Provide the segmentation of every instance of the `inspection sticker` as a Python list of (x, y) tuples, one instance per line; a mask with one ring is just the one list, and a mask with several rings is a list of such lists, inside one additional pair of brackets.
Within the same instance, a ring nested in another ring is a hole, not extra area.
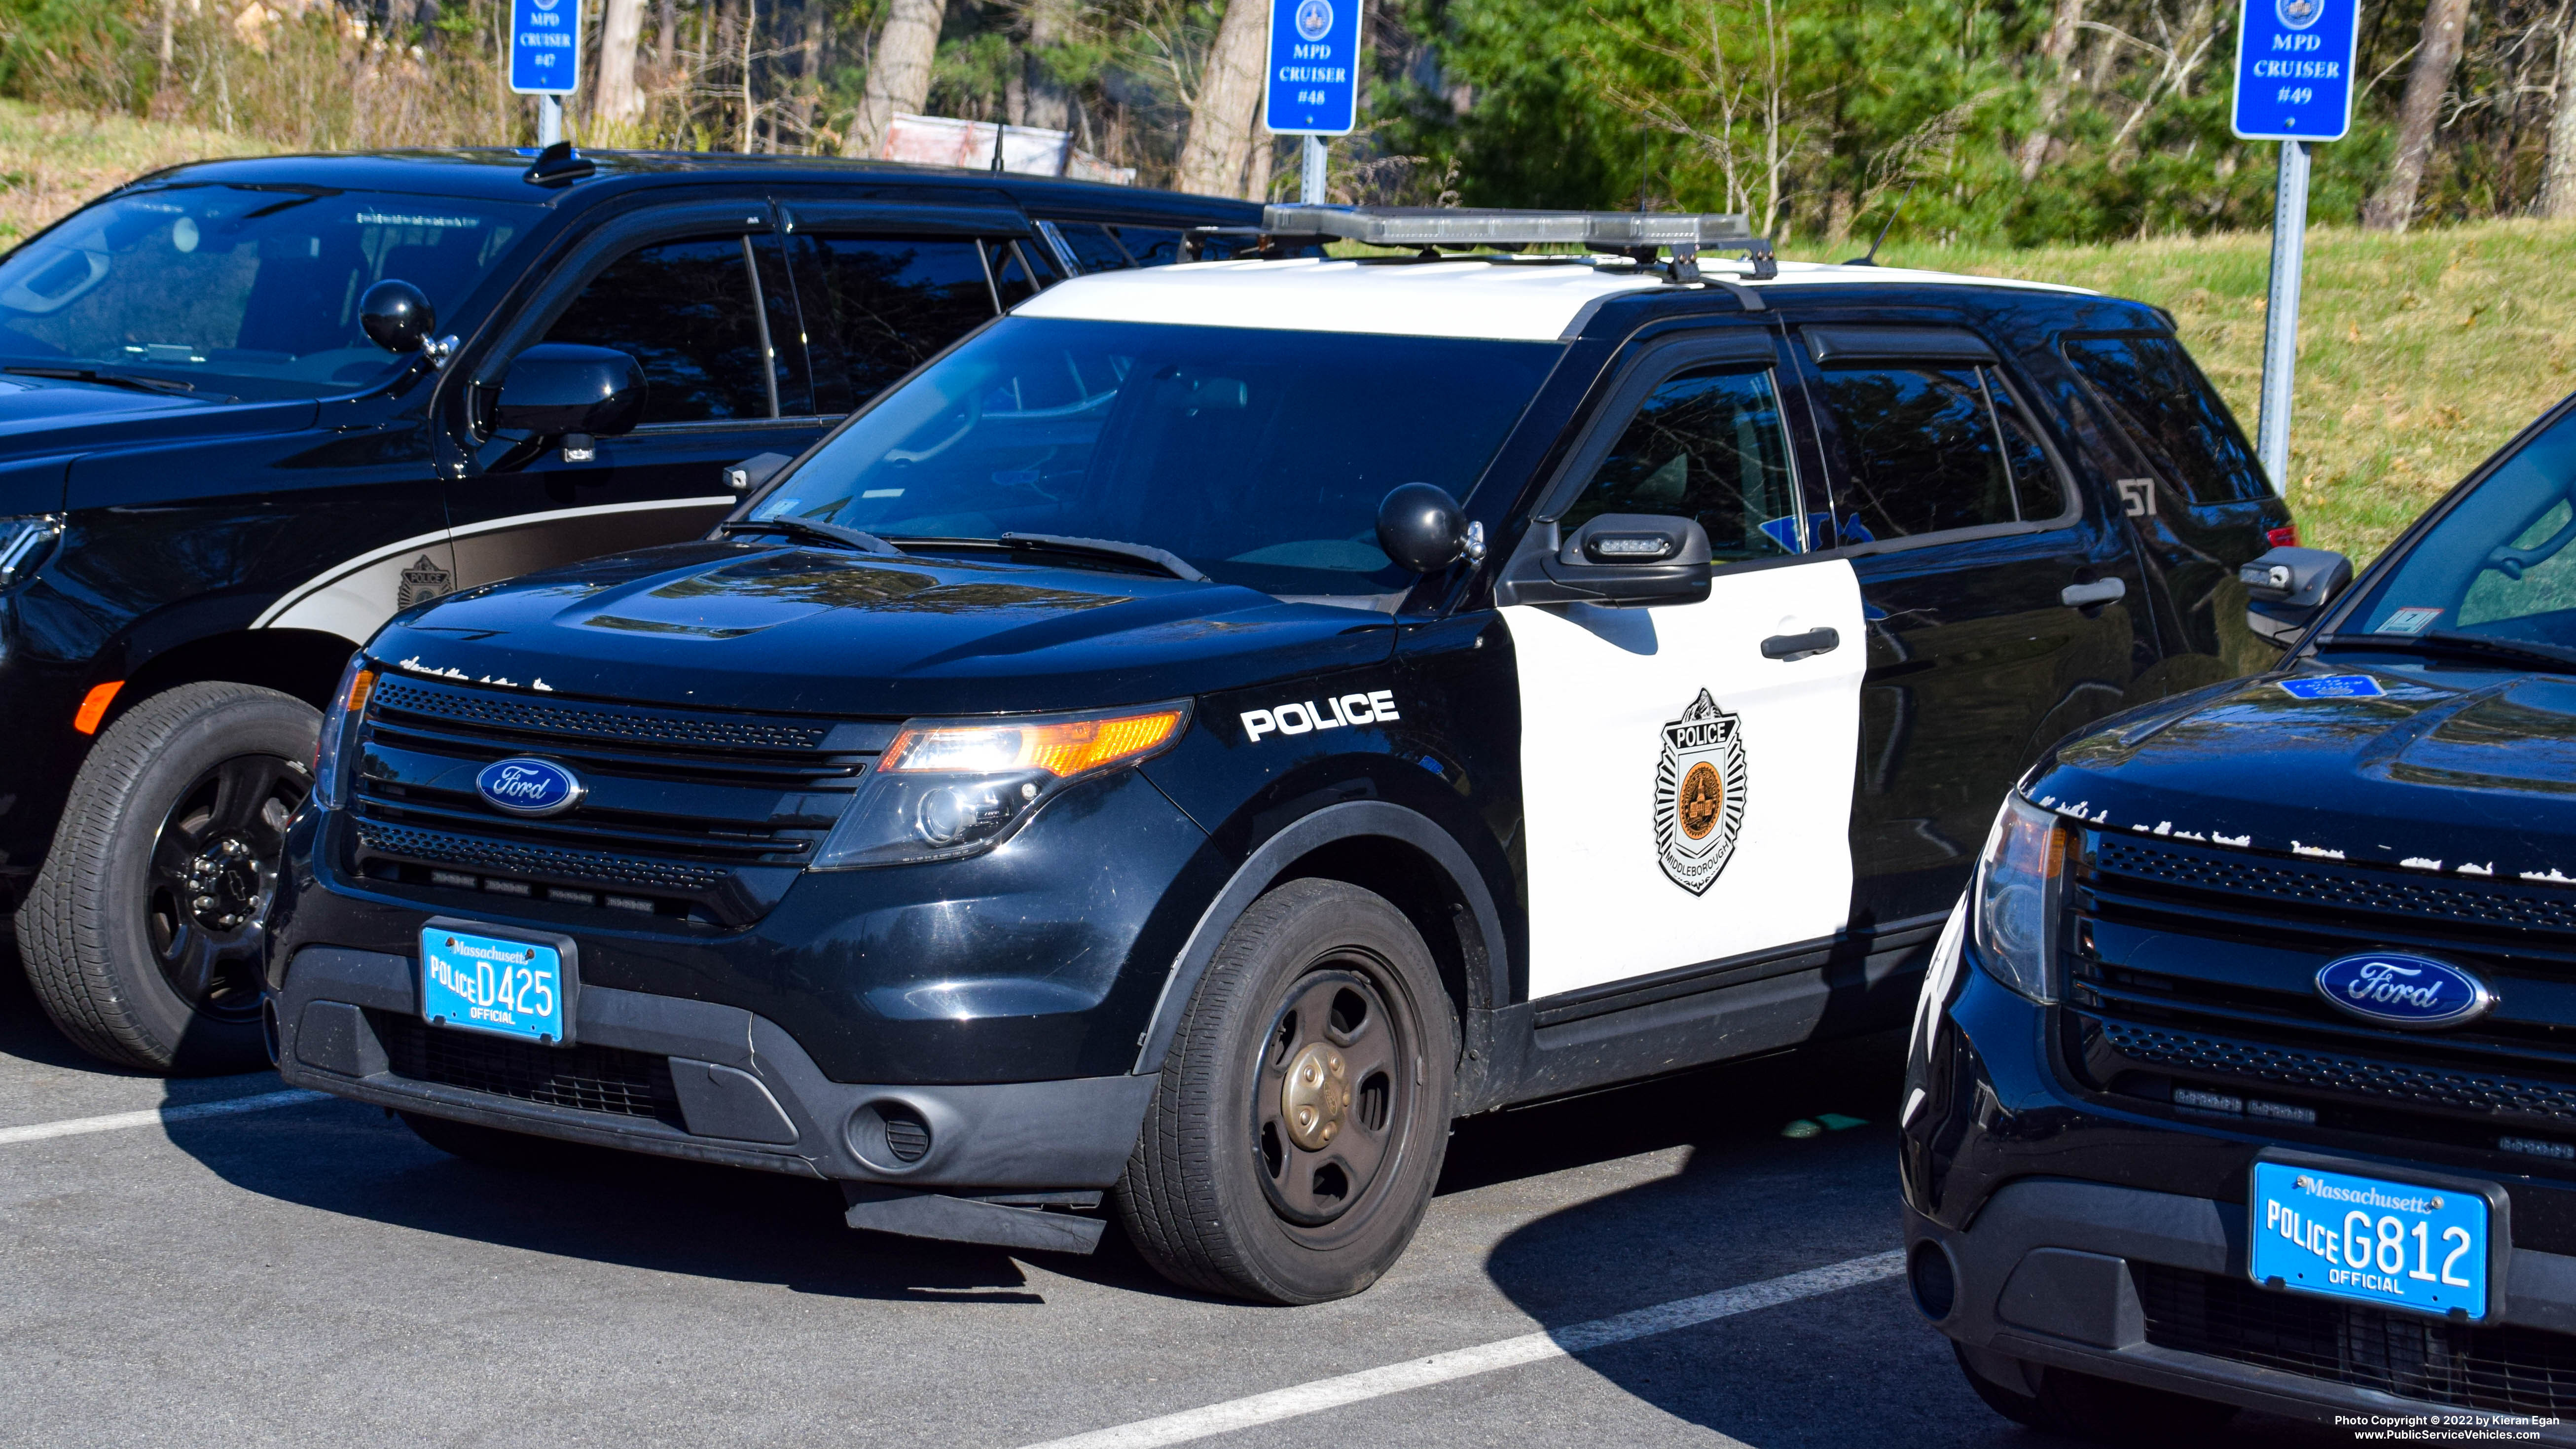
[(2372, 676), (2357, 674), (2301, 676), (2277, 681), (2280, 688), (2293, 697), (2305, 700), (2346, 698), (2382, 698), (2386, 692)]

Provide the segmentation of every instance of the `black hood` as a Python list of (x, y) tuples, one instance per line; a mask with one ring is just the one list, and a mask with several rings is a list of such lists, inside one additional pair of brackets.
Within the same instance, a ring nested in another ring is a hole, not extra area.
[[(2309, 666), (2297, 672), (2238, 681), (2152, 706), (2058, 749), (2033, 772), (2027, 793), (2034, 802), (2112, 830), (2167, 835), (2268, 852), (2496, 878), (2576, 879), (2576, 676), (2479, 670), (2387, 671)], [(2289, 686), (2327, 677), (2363, 678), (2384, 692), (2374, 697), (2298, 697)]]
[(472, 591), (396, 619), (368, 648), (378, 662), (411, 672), (598, 699), (838, 715), (889, 717), (1102, 707), (1180, 697), (1377, 662), (1391, 654), (1394, 630), (1385, 614), (1288, 602), (1242, 587), (998, 559), (893, 558), (819, 549), (700, 542), (603, 559)]

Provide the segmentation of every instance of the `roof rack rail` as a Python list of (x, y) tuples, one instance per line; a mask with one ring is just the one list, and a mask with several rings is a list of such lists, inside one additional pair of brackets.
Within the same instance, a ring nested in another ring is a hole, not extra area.
[[(1668, 253), (1667, 275), (1676, 282), (1700, 281), (1696, 258), (1701, 250), (1742, 252), (1752, 260), (1756, 279), (1776, 276), (1776, 262), (1768, 240), (1754, 235), (1745, 214), (1556, 211), (1505, 209), (1268, 204), (1258, 231), (1266, 252), (1273, 240), (1332, 238), (1435, 256), (1440, 252), (1484, 248), (1512, 250), (1541, 245), (1570, 245), (1625, 256), (1647, 267)], [(1227, 232), (1250, 233), (1252, 229), (1225, 228)]]

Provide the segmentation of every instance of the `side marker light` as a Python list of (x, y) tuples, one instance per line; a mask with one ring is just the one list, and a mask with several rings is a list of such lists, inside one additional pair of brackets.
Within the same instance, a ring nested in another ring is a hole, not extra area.
[(84, 735), (95, 735), (116, 695), (121, 689), (124, 681), (118, 680), (96, 685), (87, 692), (77, 710), (73, 724), (76, 731)]

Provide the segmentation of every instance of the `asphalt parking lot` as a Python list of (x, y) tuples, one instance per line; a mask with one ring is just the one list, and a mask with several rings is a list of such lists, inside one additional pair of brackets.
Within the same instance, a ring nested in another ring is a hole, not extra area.
[[(1359, 1298), (1301, 1310), (1246, 1306), (1173, 1291), (1111, 1235), (1097, 1257), (1025, 1256), (852, 1233), (832, 1188), (762, 1174), (598, 1155), (543, 1172), (505, 1172), (444, 1157), (377, 1110), (329, 1100), (193, 1113), (281, 1090), (268, 1074), (170, 1083), (98, 1068), (51, 1033), (10, 962), (0, 984), (0, 1442), (36, 1444), (650, 1444), (1037, 1445), (1415, 1445), (2049, 1445), (1977, 1404), (1882, 1256), (1898, 1243), (1891, 1127), (1897, 1053), (1884, 1041), (1821, 1050), (1462, 1123), (1423, 1232), (1390, 1276)], [(2343, 1442), (2306, 1426), (2247, 1419), (2228, 1439), (2244, 1446)], [(1827, 1112), (1866, 1122), (1795, 1139), (1781, 1129)], [(1547, 1330), (1584, 1346), (1570, 1356), (1529, 1337)]]

